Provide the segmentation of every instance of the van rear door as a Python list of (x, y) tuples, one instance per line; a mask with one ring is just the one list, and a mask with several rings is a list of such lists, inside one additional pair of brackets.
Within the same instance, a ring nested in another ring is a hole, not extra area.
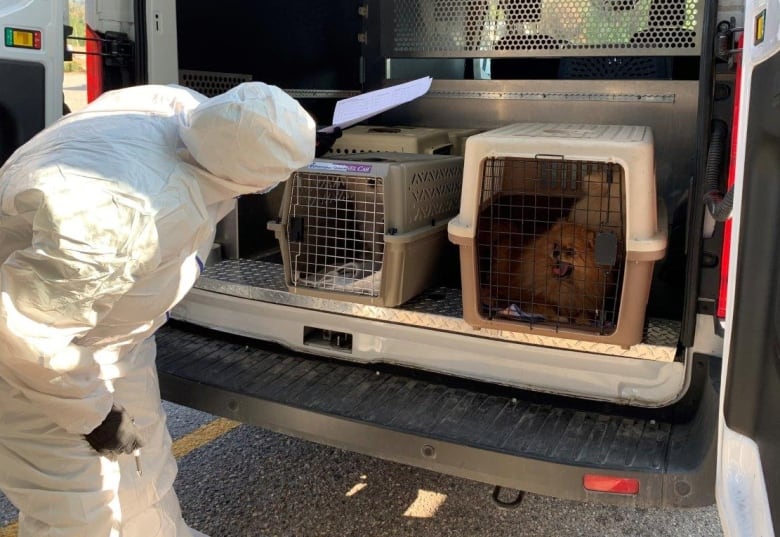
[(65, 0), (11, 0), (0, 3), (0, 30), (2, 37), (0, 48), (0, 127), (0, 166), (13, 151), (42, 129), (60, 117), (63, 110), (62, 92), (63, 80)]
[(731, 273), (728, 284), (726, 329), (722, 380), (718, 470), (716, 496), (725, 533), (732, 536), (774, 536), (780, 526), (780, 242), (777, 237), (780, 226), (780, 81), (780, 7), (777, 3), (749, 2), (747, 6), (742, 60), (741, 91), (735, 175), (735, 197), (730, 261)]

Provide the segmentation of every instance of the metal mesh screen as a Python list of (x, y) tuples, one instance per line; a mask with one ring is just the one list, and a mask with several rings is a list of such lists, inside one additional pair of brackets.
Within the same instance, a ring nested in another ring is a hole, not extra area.
[(502, 318), (532, 325), (574, 328), (604, 335), (613, 333), (616, 325), (624, 257), (625, 217), (622, 169), (618, 165), (595, 162), (512, 158), (491, 158), (485, 160), (483, 167), (482, 209), (478, 222), (478, 236), (480, 296), (486, 319)]
[(367, 296), (379, 296), (384, 245), (384, 188), (383, 179), (334, 175), (306, 172), (298, 172), (293, 175), (287, 231), (290, 253), (292, 281), (293, 285)]
[(559, 72), (560, 78), (575, 79), (670, 79), (672, 74), (672, 63), (670, 58), (654, 57), (643, 57), (584, 57), (566, 58), (561, 61)]
[(560, 56), (573, 55), (596, 56), (629, 55), (699, 55), (705, 0), (393, 0), (392, 38), (383, 40), (383, 54), (388, 57), (433, 57), (438, 56), (465, 57)]
[(241, 83), (251, 81), (253, 76), (246, 74), (224, 73), (203, 71), (179, 70), (179, 84), (199, 92), (209, 97), (212, 97), (225, 92)]

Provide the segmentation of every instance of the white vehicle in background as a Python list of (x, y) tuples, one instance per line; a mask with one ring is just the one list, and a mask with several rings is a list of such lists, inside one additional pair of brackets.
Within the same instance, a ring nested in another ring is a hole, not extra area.
[[(158, 335), (158, 361), (163, 395), (170, 401), (314, 441), (496, 485), (495, 501), (508, 503), (506, 488), (572, 499), (651, 507), (691, 507), (718, 503), (726, 535), (771, 536), (780, 521), (780, 422), (774, 409), (780, 404), (778, 242), (770, 233), (780, 227), (780, 78), (780, 5), (776, 2), (707, 2), (703, 0), (491, 0), (486, 2), (403, 0), (276, 1), (218, 4), (202, 0), (86, 1), (89, 60), (88, 86), (91, 99), (107, 90), (139, 83), (180, 83), (212, 96), (246, 80), (277, 84), (298, 99), (322, 125), (328, 125), (338, 100), (426, 75), (435, 80), (426, 96), (369, 120), (361, 133), (398, 136), (416, 130), (416, 154), (462, 153), (463, 136), (520, 123), (547, 124), (546, 136), (590, 135), (593, 124), (647, 126), (652, 132), (658, 231), (663, 237), (664, 258), (651, 260), (632, 224), (615, 235), (638, 250), (600, 249), (654, 264), (640, 341), (621, 344), (565, 327), (552, 334), (533, 326), (513, 331), (486, 312), (482, 327), (466, 322), (470, 296), (479, 294), (464, 276), (464, 244), (479, 249), (484, 224), (468, 218), (470, 206), (489, 207), (493, 198), (459, 199), (459, 213), (446, 217), (451, 241), (442, 247), (439, 268), (413, 299), (392, 303), (374, 290), (354, 297), (346, 287), (312, 289), (312, 272), (293, 269), (320, 218), (302, 216), (292, 191), (307, 177), (317, 186), (340, 184), (342, 201), (361, 202), (368, 189), (349, 191), (357, 175), (375, 170), (363, 185), (385, 184), (382, 215), (354, 232), (380, 241), (386, 255), (381, 273), (412, 282), (426, 249), (392, 268), (389, 254), (407, 235), (396, 225), (386, 156), (359, 154), (362, 142), (348, 131), (331, 153), (268, 194), (241, 197), (218, 231), (217, 243), (198, 283)], [(53, 1), (0, 3), (4, 45), (0, 52), (0, 80), (31, 81), (0, 85), (0, 129), (1, 158), (58, 116), (61, 95), (62, 3)], [(627, 203), (623, 219), (635, 223), (637, 182), (624, 170)], [(548, 169), (573, 169), (592, 161), (580, 156), (572, 168), (550, 163), (571, 159), (557, 154), (530, 156)], [(466, 143), (464, 162), (468, 171), (479, 142)], [(436, 130), (449, 132), (449, 142), (423, 142)], [(346, 273), (342, 266), (324, 279), (341, 282)], [(408, 168), (419, 157), (392, 157)], [(608, 169), (619, 160), (610, 156), (597, 165)], [(356, 219), (367, 210), (351, 207), (348, 219)], [(328, 192), (310, 206), (328, 207)], [(439, 215), (429, 223), (444, 229)]]
[(0, 162), (4, 162), (14, 148), (25, 142), (40, 130), (60, 117), (63, 111), (62, 88), (64, 52), (64, 27), (67, 17), (67, 0), (51, 0), (36, 2), (28, 0), (8, 0), (0, 3), (0, 20), (2, 24), (3, 43), (0, 58), (0, 147)]

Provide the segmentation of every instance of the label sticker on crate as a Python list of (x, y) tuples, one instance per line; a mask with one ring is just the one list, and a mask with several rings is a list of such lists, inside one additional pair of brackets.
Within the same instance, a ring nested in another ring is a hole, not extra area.
[(311, 169), (318, 170), (337, 171), (355, 173), (370, 173), (372, 169), (372, 165), (362, 164), (354, 164), (331, 162), (314, 161), (308, 168)]

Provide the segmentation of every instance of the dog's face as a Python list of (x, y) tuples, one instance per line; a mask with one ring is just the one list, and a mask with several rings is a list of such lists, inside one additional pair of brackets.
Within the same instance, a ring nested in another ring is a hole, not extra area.
[(568, 223), (558, 223), (547, 231), (536, 244), (536, 256), (546, 255), (548, 276), (558, 280), (576, 282), (587, 278), (587, 273), (591, 272), (595, 273), (597, 269), (594, 256), (595, 233), (579, 225)]
[(512, 241), (507, 234), (494, 246), (489, 286), (482, 286), (481, 295), (483, 303), (496, 307), (504, 307), (508, 303), (522, 304), (524, 312), (541, 314), (552, 322), (563, 319), (577, 319), (578, 324), (588, 323), (597, 310), (602, 309), (606, 291), (611, 288), (614, 276), (596, 263), (595, 254), (595, 232), (582, 225), (564, 221), (559, 221), (525, 245), (516, 238)]
[(595, 258), (595, 232), (583, 226), (567, 222), (558, 222), (536, 240), (533, 246), (533, 277), (526, 277), (525, 284), (531, 287), (535, 299), (549, 306), (558, 308), (561, 315), (575, 317), (592, 312), (602, 307), (605, 294), (605, 272), (597, 264)]

